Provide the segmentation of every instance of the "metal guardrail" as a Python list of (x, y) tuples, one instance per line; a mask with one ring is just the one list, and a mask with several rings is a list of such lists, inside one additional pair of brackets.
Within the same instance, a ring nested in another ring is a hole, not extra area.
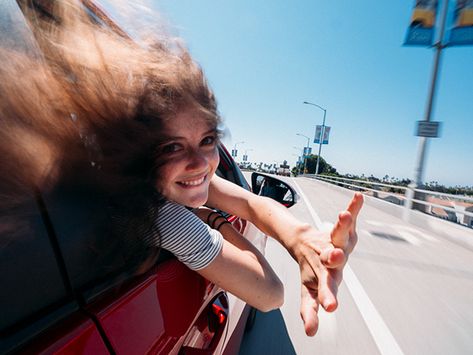
[[(458, 200), (473, 203), (473, 197), (461, 195), (455, 195), (444, 193), (421, 189), (414, 189), (409, 187), (393, 185), (382, 183), (356, 179), (345, 178), (328, 175), (322, 175), (306, 174), (302, 176), (327, 182), (354, 188), (361, 190), (384, 194), (393, 196), (403, 201), (405, 207), (410, 209), (412, 207), (412, 203), (416, 203), (438, 208), (457, 214), (468, 216), (473, 218), (473, 212), (463, 211), (447, 206), (431, 202), (415, 199), (413, 199), (415, 192), (419, 192), (428, 195), (438, 196), (444, 198), (448, 201), (453, 201)], [(390, 192), (363, 186), (362, 185), (380, 186), (398, 190), (403, 190), (405, 194), (403, 195), (397, 194)]]

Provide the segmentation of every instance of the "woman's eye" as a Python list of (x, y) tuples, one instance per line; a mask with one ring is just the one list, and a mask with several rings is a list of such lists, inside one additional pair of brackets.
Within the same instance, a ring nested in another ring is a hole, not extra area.
[(205, 137), (202, 141), (201, 144), (205, 146), (206, 145), (213, 145), (216, 141), (216, 137), (214, 136), (207, 136), (209, 137)]
[(169, 144), (162, 147), (162, 150), (161, 148), (162, 153), (173, 153), (178, 151), (182, 149), (181, 145), (176, 143), (171, 143), (173, 144)]

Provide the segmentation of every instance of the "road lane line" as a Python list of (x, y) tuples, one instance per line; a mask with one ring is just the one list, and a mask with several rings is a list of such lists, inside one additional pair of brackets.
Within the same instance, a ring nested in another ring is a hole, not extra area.
[[(344, 275), (343, 279), (360, 313), (363, 318), (368, 329), (379, 350), (382, 355), (402, 355), (404, 354), (394, 337), (378, 312), (358, 279), (347, 262), (344, 269)], [(315, 212), (306, 196), (300, 187), (294, 179), (292, 179), (307, 207), (315, 223), (317, 228), (321, 229), (324, 225), (319, 217)]]
[(350, 266), (347, 264), (344, 269), (344, 273), (343, 280), (348, 289), (364, 320), (366, 325), (370, 332), (379, 350), (382, 355), (400, 355), (404, 354), (394, 337), (378, 312), (356, 276)]
[(397, 233), (404, 239), (410, 243), (414, 245), (418, 246), (422, 244), (419, 238), (416, 237), (412, 234), (406, 231), (400, 230), (398, 230)]
[(316, 225), (317, 229), (322, 230), (323, 226), (323, 224), (321, 220), (317, 214), (316, 214), (308, 200), (306, 196), (302, 191), (302, 190), (294, 178), (291, 178), (291, 179), (298, 190), (298, 192), (303, 199)]

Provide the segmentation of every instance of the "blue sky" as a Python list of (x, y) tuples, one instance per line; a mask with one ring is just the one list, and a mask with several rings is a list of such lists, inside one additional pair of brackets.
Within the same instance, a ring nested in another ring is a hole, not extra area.
[[(202, 66), (217, 97), (221, 114), (230, 133), (223, 142), (231, 149), (240, 140), (238, 160), (246, 150), (250, 161), (281, 162), (286, 159), (293, 166), (299, 153), (294, 147), (303, 147), (308, 140), (295, 134), (300, 133), (313, 138), (316, 124), (322, 124), (323, 111), (301, 103), (308, 100), (327, 109), (327, 125), (332, 127), (330, 144), (322, 146), (322, 156), (341, 173), (412, 178), (419, 140), (414, 135), (415, 121), (423, 119), (434, 55), (433, 49), (402, 46), (414, 1), (343, 0), (333, 1), (311, 0), (284, 1), (214, 0), (154, 0), (153, 4), (172, 25), (171, 31), (184, 39), (192, 54)], [(443, 54), (432, 120), (442, 121), (441, 138), (429, 140), (424, 179), (450, 185), (473, 185), (473, 46), (448, 48)], [(319, 149), (311, 142), (314, 151)]]

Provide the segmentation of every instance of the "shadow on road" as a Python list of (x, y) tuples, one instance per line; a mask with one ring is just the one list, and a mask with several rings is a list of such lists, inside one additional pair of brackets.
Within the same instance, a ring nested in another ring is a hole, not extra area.
[(382, 232), (378, 232), (370, 231), (371, 234), (377, 237), (389, 240), (398, 242), (402, 242), (407, 243), (407, 241), (403, 238), (396, 236), (392, 234)]
[(262, 354), (287, 355), (297, 354), (296, 353), (290, 338), (282, 315), (279, 309), (267, 313), (257, 312), (255, 323), (252, 330), (245, 334), (240, 350), (240, 355)]

